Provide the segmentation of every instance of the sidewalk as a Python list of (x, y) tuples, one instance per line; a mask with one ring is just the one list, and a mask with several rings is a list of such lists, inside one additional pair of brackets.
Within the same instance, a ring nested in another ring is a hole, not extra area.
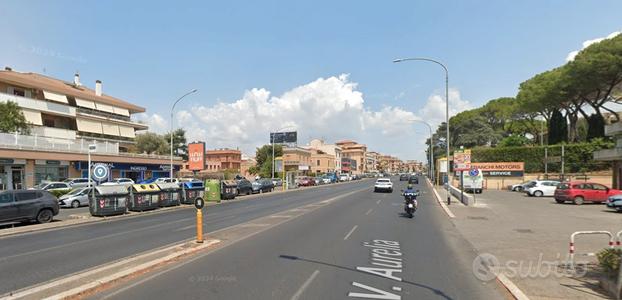
[[(454, 201), (449, 208), (455, 216), (452, 220), (458, 230), (474, 247), (480, 254), (491, 253), (498, 261), (497, 270), (507, 277), (531, 299), (609, 299), (608, 294), (598, 286), (598, 280), (594, 275), (593, 268), (597, 258), (577, 255), (574, 261), (591, 263), (586, 276), (568, 276), (568, 269), (563, 266), (568, 257), (570, 236), (574, 231), (591, 230), (607, 230), (614, 234), (622, 229), (622, 215), (606, 210), (605, 205), (595, 204), (578, 206), (569, 204), (556, 204), (552, 198), (532, 198), (520, 193), (505, 191), (484, 191), (484, 193), (476, 195), (477, 202), (474, 206), (454, 205)], [(576, 253), (597, 252), (607, 247), (608, 239), (603, 236), (579, 236), (576, 241)], [(437, 188), (438, 193), (444, 197), (444, 190)], [(474, 276), (476, 272), (477, 262), (474, 262)]]

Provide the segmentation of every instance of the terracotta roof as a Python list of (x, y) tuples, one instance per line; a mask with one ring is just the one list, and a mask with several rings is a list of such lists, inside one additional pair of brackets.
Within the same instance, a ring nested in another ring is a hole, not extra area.
[(70, 83), (43, 75), (34, 73), (25, 73), (3, 70), (0, 73), (0, 81), (9, 83), (14, 85), (44, 90), (70, 96), (86, 100), (94, 101), (99, 103), (111, 105), (127, 109), (132, 113), (145, 112), (145, 108), (124, 101), (105, 94), (101, 96), (96, 96), (95, 91), (84, 86), (76, 86), (72, 83)]

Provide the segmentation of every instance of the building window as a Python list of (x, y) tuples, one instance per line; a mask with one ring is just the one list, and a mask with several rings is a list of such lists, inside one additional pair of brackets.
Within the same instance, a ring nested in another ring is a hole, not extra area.
[(317, 166), (320, 166), (320, 160), (317, 160)]
[(23, 90), (17, 89), (13, 89), (13, 95), (24, 97), (25, 97), (25, 91)]
[(35, 184), (39, 184), (43, 181), (62, 181), (68, 177), (68, 166), (50, 166), (42, 165), (40, 166), (35, 166)]

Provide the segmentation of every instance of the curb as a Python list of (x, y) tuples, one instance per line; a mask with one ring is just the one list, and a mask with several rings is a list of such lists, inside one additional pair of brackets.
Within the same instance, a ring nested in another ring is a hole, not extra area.
[(440, 196), (434, 187), (431, 182), (427, 177), (426, 179), (426, 183), (427, 181), (428, 185), (432, 190), (434, 194), (437, 201), (448, 216), (450, 218), (455, 218), (455, 216), (448, 207), (442, 200)]

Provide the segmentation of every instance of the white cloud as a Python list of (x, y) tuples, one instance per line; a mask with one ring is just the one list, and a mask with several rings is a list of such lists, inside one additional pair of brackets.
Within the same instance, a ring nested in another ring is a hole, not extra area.
[(149, 131), (160, 133), (164, 133), (169, 131), (169, 122), (157, 113), (152, 114), (146, 113), (134, 114), (133, 117), (134, 119), (149, 126)]
[[(435, 127), (446, 120), (446, 104), (445, 95), (436, 93), (430, 96), (424, 106), (418, 114), (419, 118), (431, 124)], [(449, 88), (449, 113), (450, 117), (465, 110), (472, 109), (473, 107), (469, 101), (462, 99), (459, 91), (455, 89)]]
[[(190, 110), (178, 111), (176, 119), (187, 131), (188, 140), (204, 140), (209, 148), (238, 147), (245, 153), (253, 153), (256, 147), (269, 143), (269, 132), (289, 126), (298, 131), (299, 144), (305, 144), (312, 138), (322, 138), (329, 142), (348, 138), (368, 145), (368, 149), (399, 156), (404, 159), (423, 159), (425, 146), (421, 141), (421, 130), (413, 128), (409, 121), (414, 118), (427, 119), (435, 126), (444, 119), (444, 98), (437, 95), (432, 95), (421, 111), (417, 113), (397, 107), (388, 106), (376, 111), (365, 106), (363, 95), (357, 88), (357, 84), (349, 80), (348, 74), (320, 79), (292, 89), (279, 96), (271, 95), (270, 91), (262, 88), (256, 88), (246, 91), (241, 99), (231, 102), (221, 102), (209, 106), (203, 105), (195, 106)], [(468, 101), (461, 100), (458, 90), (450, 90), (450, 101), (453, 113), (470, 107)]]
[(567, 61), (572, 61), (580, 51), (586, 48), (595, 43), (597, 43), (606, 39), (610, 39), (622, 33), (621, 31), (615, 31), (617, 32), (612, 32), (612, 33), (605, 37), (598, 38), (584, 41), (582, 44), (582, 48), (579, 50), (572, 51), (567, 55), (566, 60)]

